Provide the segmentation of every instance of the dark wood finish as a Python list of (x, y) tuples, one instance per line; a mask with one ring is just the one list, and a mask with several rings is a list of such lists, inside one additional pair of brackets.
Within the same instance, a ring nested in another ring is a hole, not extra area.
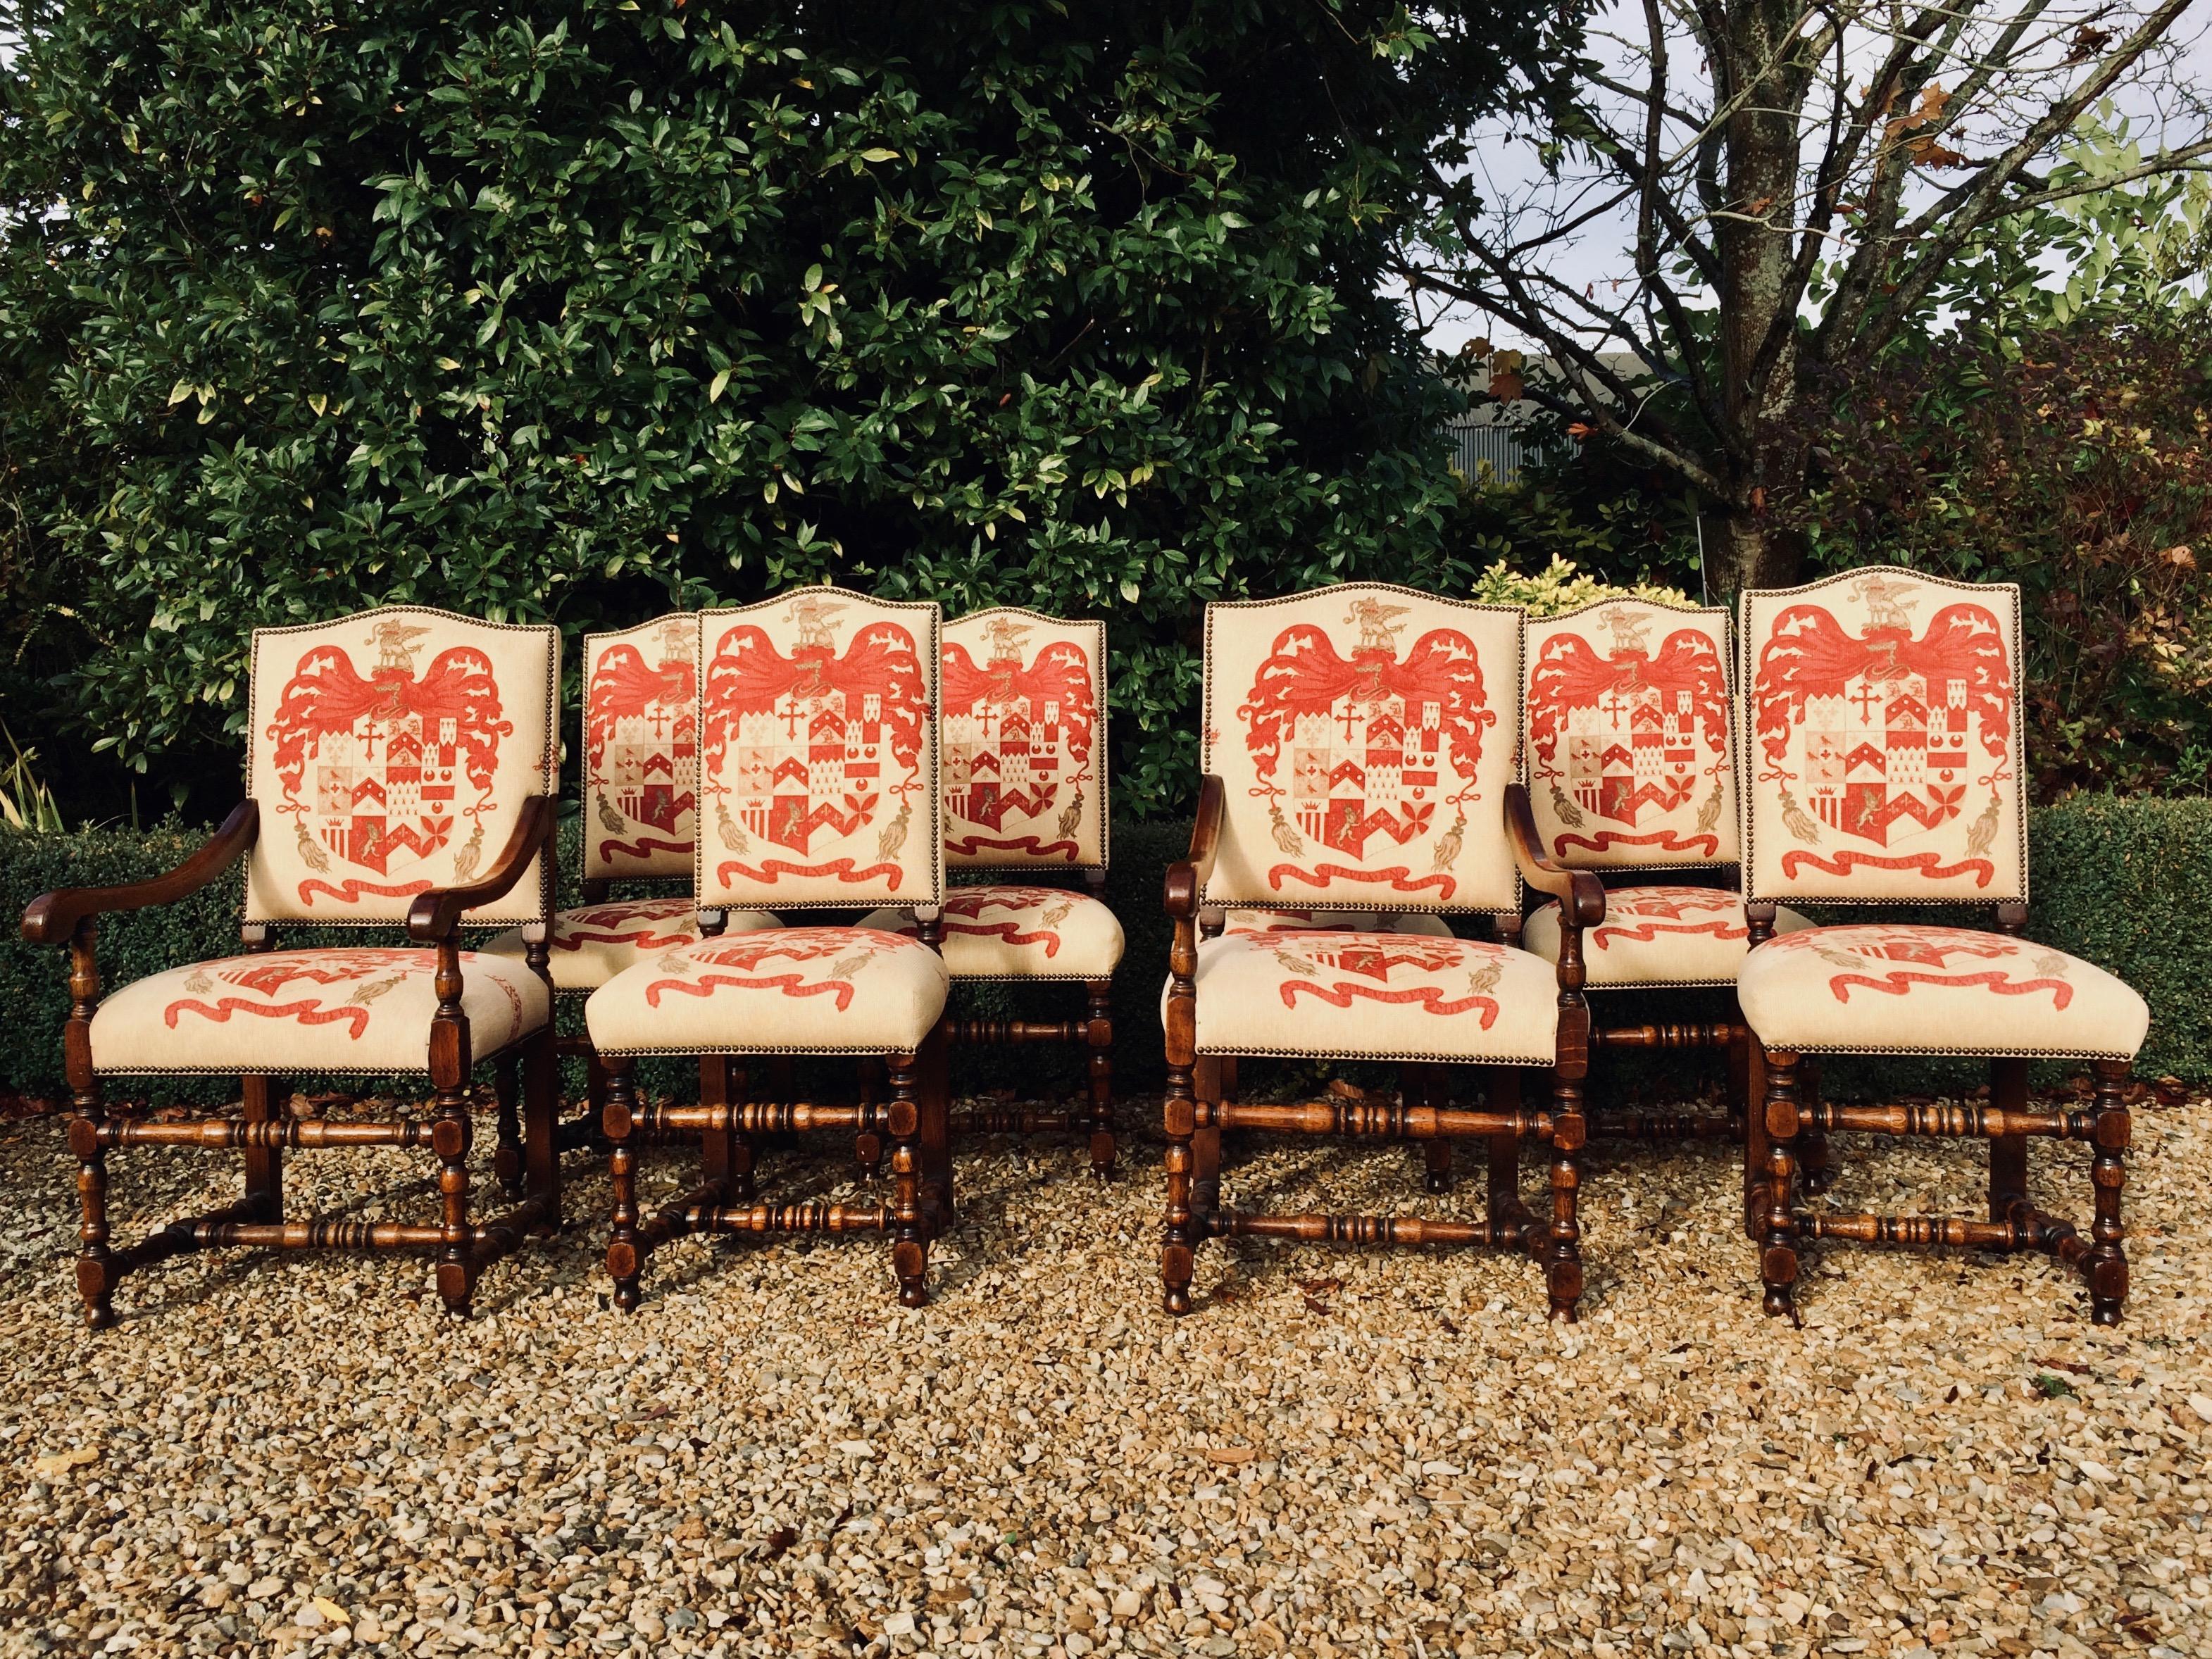
[[(1516, 860), (1531, 885), (1561, 899), (1559, 1036), (1548, 1110), (1531, 1110), (1522, 1105), (1518, 1067), (1486, 1066), (1489, 1094), (1482, 1108), (1449, 1104), (1446, 1066), (1430, 1062), (1401, 1065), (1401, 1091), (1389, 1097), (1339, 1086), (1325, 1100), (1285, 1103), (1236, 1101), (1233, 1057), (1195, 1051), (1195, 974), (1200, 932), (1200, 898), (1218, 849), (1224, 804), (1222, 781), (1205, 777), (1188, 856), (1168, 870), (1163, 899), (1173, 927), (1164, 1019), (1168, 1084), (1164, 1108), (1166, 1188), (1160, 1252), (1164, 1309), (1172, 1316), (1189, 1313), (1196, 1250), (1206, 1239), (1249, 1236), (1359, 1246), (1486, 1246), (1525, 1250), (1543, 1267), (1553, 1316), (1575, 1319), (1583, 1285), (1577, 1206), (1580, 1150), (1587, 1136), (1581, 1085), (1590, 1047), (1581, 929), (1604, 918), (1604, 890), (1595, 877), (1562, 868), (1543, 854), (1520, 786), (1508, 787), (1503, 810)], [(1432, 1193), (1449, 1188), (1452, 1141), (1470, 1137), (1486, 1143), (1487, 1216), (1478, 1223), (1395, 1215), (1280, 1214), (1231, 1210), (1220, 1199), (1221, 1133), (1235, 1129), (1422, 1141), (1424, 1182)], [(1549, 1213), (1539, 1219), (1518, 1193), (1520, 1146), (1528, 1139), (1551, 1146)]]
[[(427, 1048), (434, 1115), (361, 1123), (290, 1116), (289, 1084), (269, 1074), (241, 1077), (239, 1114), (178, 1121), (145, 1121), (108, 1113), (92, 1061), (89, 1032), (101, 989), (95, 944), (98, 916), (169, 903), (211, 884), (253, 845), (260, 823), (256, 802), (241, 802), (210, 839), (174, 870), (139, 884), (46, 893), (25, 909), (21, 932), (32, 943), (67, 942), (71, 1007), (64, 1031), (64, 1063), (73, 1102), (68, 1139), (77, 1172), (81, 1218), (76, 1279), (88, 1327), (99, 1330), (114, 1323), (113, 1290), (125, 1275), (189, 1252), (221, 1248), (434, 1250), (440, 1296), (453, 1312), (466, 1314), (477, 1276), (531, 1232), (558, 1229), (554, 1038), (550, 1024), (493, 1060), (497, 1074), (502, 1180), (512, 1145), (524, 1198), (504, 1215), (480, 1224), (469, 1220), (470, 1075), (475, 1058), (464, 1008), (459, 927), (466, 910), (506, 894), (541, 851), (550, 872), (556, 813), (550, 800), (532, 798), (500, 859), (479, 882), (421, 895), (410, 911), (408, 933), (437, 951), (434, 985), (439, 1001)], [(284, 1150), (350, 1146), (429, 1149), (440, 1157), (441, 1221), (435, 1225), (283, 1218), (282, 1161)], [(112, 1249), (106, 1204), (106, 1156), (112, 1148), (159, 1146), (242, 1153), (244, 1195), (220, 1210), (167, 1224), (125, 1250)], [(250, 954), (275, 948), (274, 931), (265, 924), (245, 924), (240, 943)], [(523, 1140), (516, 1140), (514, 1063), (520, 1060)], [(546, 951), (541, 943), (528, 953), (533, 970), (546, 976)]]
[[(845, 1103), (791, 1100), (788, 1057), (769, 1057), (766, 1098), (750, 1097), (749, 1071), (732, 1057), (714, 1056), (702, 1060), (702, 1100), (697, 1105), (644, 1105), (637, 1098), (631, 1058), (602, 1055), (606, 1093), (601, 1131), (611, 1150), (611, 1229), (605, 1261), (617, 1306), (629, 1312), (641, 1305), (643, 1270), (653, 1249), (684, 1235), (878, 1232), (890, 1235), (893, 1272), (902, 1305), (926, 1306), (928, 1246), (951, 1223), (955, 1204), (949, 1130), (949, 1023), (941, 1023), (916, 1053), (882, 1057), (888, 1076), (888, 1097)], [(761, 1140), (817, 1129), (887, 1139), (894, 1189), (890, 1204), (757, 1203), (755, 1153)], [(701, 1147), (702, 1180), (683, 1196), (647, 1217), (637, 1197), (638, 1153), (644, 1144), (672, 1145), (695, 1135)]]

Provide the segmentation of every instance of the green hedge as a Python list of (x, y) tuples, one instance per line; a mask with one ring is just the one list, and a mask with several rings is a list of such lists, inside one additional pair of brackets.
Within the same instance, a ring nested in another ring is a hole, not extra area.
[[(2212, 800), (2082, 796), (2034, 812), (2033, 936), (2113, 970), (2150, 1000), (2154, 1020), (2138, 1069), (2147, 1078), (2171, 1074), (2197, 1085), (2212, 1084), (2212, 939), (2200, 920), (2212, 896)], [(1162, 1072), (1157, 998), (1165, 975), (1169, 934), (1160, 902), (1163, 872), (1187, 846), (1188, 827), (1178, 823), (1123, 823), (1115, 826), (1109, 895), (1129, 940), (1115, 995), (1115, 1073), (1127, 1090), (1156, 1089)], [(15, 917), (34, 895), (58, 885), (104, 884), (138, 878), (173, 866), (198, 843), (198, 833), (166, 826), (147, 833), (104, 828), (59, 837), (0, 834), (0, 908)], [(60, 951), (25, 944), (10, 929), (0, 949), (0, 994), (13, 1016), (0, 1042), (0, 1086), (35, 1097), (62, 1094), (58, 1034), (68, 1005)], [(184, 961), (234, 951), (240, 891), (236, 876), (175, 907), (108, 920), (100, 934), (103, 970), (111, 986)], [(1075, 1085), (1079, 1056), (1033, 1049), (976, 1056), (963, 1065), (964, 1084), (1019, 1087), (1027, 1095)], [(1067, 1011), (1074, 1006), (1065, 986), (1010, 991), (992, 986), (968, 994), (988, 1012)], [(1855, 1094), (1929, 1079), (1926, 1068), (1830, 1066), (1831, 1091)], [(564, 824), (567, 881), (574, 882), (576, 823)], [(198, 1085), (168, 1085), (190, 1098)]]

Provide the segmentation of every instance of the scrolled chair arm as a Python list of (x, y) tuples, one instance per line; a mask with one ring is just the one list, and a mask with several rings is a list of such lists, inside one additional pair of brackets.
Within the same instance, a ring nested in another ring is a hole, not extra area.
[(112, 887), (59, 890), (40, 896), (25, 908), (21, 923), (21, 938), (33, 944), (58, 944), (71, 941), (82, 923), (103, 915), (129, 912), (168, 904), (204, 889), (222, 877), (256, 842), (259, 826), (258, 804), (250, 799), (237, 805), (208, 841), (173, 869), (142, 881)]
[(551, 798), (539, 796), (526, 799), (507, 844), (490, 869), (477, 880), (421, 893), (411, 903), (406, 922), (409, 937), (422, 944), (437, 945), (452, 941), (466, 911), (493, 902), (510, 892), (550, 839), (557, 820), (557, 805)]
[(1164, 902), (1167, 914), (1177, 921), (1196, 921), (1200, 896), (1218, 856), (1225, 799), (1224, 781), (1217, 775), (1206, 775), (1202, 780), (1193, 830), (1186, 858), (1169, 866), (1164, 883)]
[(1593, 872), (1566, 868), (1543, 852), (1525, 786), (1516, 782), (1506, 787), (1504, 799), (1505, 826), (1516, 863), (1527, 885), (1560, 902), (1563, 927), (1582, 928), (1602, 923), (1606, 913), (1605, 891), (1601, 879)]

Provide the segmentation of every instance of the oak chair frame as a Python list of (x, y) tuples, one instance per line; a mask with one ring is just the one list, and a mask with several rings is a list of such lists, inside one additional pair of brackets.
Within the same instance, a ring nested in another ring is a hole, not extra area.
[[(2091, 1058), (2092, 1097), (2087, 1110), (2030, 1105), (2028, 1055), (1989, 1055), (1989, 1103), (1863, 1105), (1823, 1102), (1808, 1079), (1815, 1055), (1765, 1045), (1753, 1032), (1751, 1047), (1759, 1081), (1744, 1140), (1746, 1202), (1755, 1214), (1763, 1312), (1802, 1323), (1795, 1297), (1802, 1241), (1833, 1239), (1928, 1249), (1966, 1247), (2007, 1253), (2040, 1251), (2080, 1273), (2090, 1294), (2093, 1323), (2110, 1327), (2120, 1322), (2129, 1282), (2121, 1206), (2132, 1121), (2124, 1099), (2133, 1070), (2130, 1060)], [(1801, 1171), (1811, 1168), (1808, 1193), (1822, 1192), (1833, 1180), (1826, 1136), (1835, 1131), (1984, 1140), (1988, 1148), (1985, 1220), (1948, 1215), (1830, 1212), (1796, 1201)], [(2032, 1136), (2092, 1146), (2093, 1228), (2085, 1241), (2073, 1222), (2038, 1208), (2027, 1194), (2027, 1144)], [(1994, 932), (2008, 937), (2023, 937), (2031, 914), (2025, 898), (1994, 905)], [(1968, 591), (2010, 590), (2015, 609), (2011, 652), (2014, 684), (2019, 684), (2018, 589), (2008, 584), (1967, 584), (1910, 572), (1917, 579)], [(1774, 938), (1775, 900), (1751, 900), (1747, 907), (1753, 951)], [(1752, 630), (1738, 618), (1741, 673), (1747, 698), (1753, 669)], [(1889, 897), (1822, 896), (1807, 902), (1863, 908), (1906, 902)], [(1746, 887), (1749, 889), (1753, 797), (1747, 787), (1742, 797)], [(1977, 908), (1970, 899), (1930, 896), (1913, 902)], [(2026, 812), (2021, 809), (2020, 855), (2024, 872), (2027, 854)], [(1747, 744), (1739, 756), (1744, 778), (1753, 763)]]
[[(430, 1030), (426, 1066), (433, 1091), (434, 1115), (368, 1121), (291, 1117), (286, 1084), (270, 1073), (242, 1076), (240, 1114), (163, 1122), (110, 1113), (92, 1059), (91, 1029), (101, 988), (95, 945), (98, 918), (168, 904), (213, 884), (254, 846), (262, 826), (258, 803), (243, 800), (199, 850), (164, 875), (116, 887), (58, 890), (34, 900), (22, 916), (21, 935), (31, 943), (67, 945), (71, 1006), (62, 1038), (73, 1109), (68, 1133), (82, 1212), (76, 1280), (90, 1328), (113, 1324), (112, 1291), (125, 1276), (185, 1253), (227, 1248), (435, 1251), (437, 1291), (449, 1312), (466, 1316), (479, 1274), (531, 1235), (550, 1236), (561, 1227), (552, 1020), (486, 1058), (495, 1063), (499, 1170), (523, 1188), (521, 1201), (489, 1222), (470, 1222), (471, 1076), (476, 1062), (465, 1009), (459, 937), (465, 912), (507, 896), (540, 857), (548, 892), (555, 878), (556, 807), (547, 796), (527, 797), (504, 850), (479, 879), (416, 895), (404, 922), (409, 937), (437, 951), (434, 988), (440, 1002)], [(441, 1220), (436, 1224), (284, 1218), (282, 1180), (283, 1152), (345, 1146), (427, 1148), (439, 1158)], [(112, 1249), (106, 1212), (107, 1152), (140, 1146), (242, 1151), (246, 1191), (236, 1202), (199, 1216), (172, 1221), (128, 1249)], [(545, 923), (530, 924), (528, 965), (549, 986)], [(240, 937), (249, 954), (274, 949), (273, 923), (245, 922)], [(515, 1068), (522, 1069), (523, 1133), (516, 1122)]]
[[(1578, 1154), (1587, 1138), (1583, 1093), (1590, 1041), (1581, 932), (1604, 920), (1604, 887), (1593, 873), (1564, 868), (1542, 851), (1522, 784), (1506, 785), (1502, 806), (1506, 836), (1523, 882), (1561, 902), (1561, 952), (1556, 969), (1559, 1012), (1550, 1109), (1522, 1108), (1518, 1066), (1485, 1065), (1490, 1097), (1482, 1109), (1445, 1105), (1444, 1068), (1459, 1061), (1401, 1066), (1406, 1088), (1399, 1103), (1350, 1095), (1289, 1105), (1249, 1103), (1230, 1098), (1237, 1056), (1196, 1050), (1196, 983), (1201, 897), (1219, 850), (1227, 787), (1218, 775), (1204, 775), (1188, 855), (1166, 872), (1164, 903), (1173, 928), (1170, 986), (1164, 1013), (1167, 1084), (1164, 1111), (1167, 1188), (1161, 1256), (1164, 1310), (1173, 1316), (1189, 1313), (1196, 1250), (1208, 1238), (1261, 1237), (1358, 1245), (1478, 1245), (1525, 1251), (1544, 1268), (1551, 1317), (1575, 1321), (1583, 1284), (1577, 1211)], [(1238, 1212), (1223, 1206), (1220, 1191), (1221, 1133), (1238, 1128), (1425, 1142), (1429, 1189), (1441, 1191), (1448, 1182), (1451, 1142), (1480, 1138), (1487, 1146), (1486, 1215), (1481, 1222), (1437, 1221), (1413, 1216)], [(1522, 1141), (1551, 1146), (1549, 1217), (1530, 1211), (1518, 1191)]]

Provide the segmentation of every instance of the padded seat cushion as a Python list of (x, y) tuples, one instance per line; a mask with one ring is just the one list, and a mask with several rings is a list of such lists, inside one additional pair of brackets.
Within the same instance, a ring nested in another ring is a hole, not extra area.
[(1387, 1060), (1469, 1060), (1551, 1065), (1554, 1060), (1558, 1011), (1554, 968), (1525, 951), (1486, 942), (1395, 933), (1336, 931), (1284, 933), (1230, 932), (1200, 944), (1195, 978), (1197, 1047), (1205, 1053)]
[[(1582, 935), (1589, 988), (1732, 986), (1750, 946), (1742, 896), (1735, 892), (1705, 887), (1655, 885), (1608, 889), (1604, 921)], [(1522, 942), (1527, 950), (1556, 964), (1559, 948), (1559, 908), (1555, 901), (1539, 908), (1524, 922)], [(1775, 923), (1778, 936), (1813, 926), (1807, 917), (1778, 907)]]
[[(556, 992), (586, 992), (599, 988), (628, 968), (661, 951), (698, 941), (695, 900), (686, 895), (644, 900), (615, 901), (560, 911), (555, 915), (548, 966)], [(779, 917), (765, 911), (729, 911), (724, 937), (781, 926)], [(496, 934), (482, 947), (488, 953), (526, 960), (526, 943), (521, 928)]]
[[(944, 902), (941, 950), (953, 980), (1087, 980), (1110, 977), (1121, 958), (1125, 938), (1119, 921), (1103, 902), (1085, 893), (1046, 887), (993, 884), (951, 888)], [(909, 908), (884, 908), (864, 917), (860, 925), (917, 937), (920, 930)]]
[(1805, 928), (1764, 945), (1749, 953), (1740, 975), (1739, 996), (1746, 1020), (1765, 1047), (1802, 1052), (1939, 1054), (2026, 1057), (2132, 1059), (2148, 1032), (2148, 1010), (2142, 998), (2111, 973), (2039, 943), (1967, 929), (1886, 923)]
[(1234, 907), (1224, 912), (1224, 932), (1281, 933), (1307, 931), (1337, 931), (1424, 935), (1448, 939), (1455, 937), (1443, 915), (1426, 911), (1382, 912), (1338, 911), (1294, 908), (1268, 909)]
[(585, 1008), (592, 1047), (603, 1054), (753, 1053), (912, 1053), (943, 1014), (950, 977), (939, 954), (915, 940), (875, 928), (828, 927), (769, 930), (708, 939), (668, 951), (625, 970), (592, 994)]
[[(273, 951), (189, 964), (136, 981), (104, 999), (94, 1015), (90, 1033), (94, 1068), (109, 1073), (354, 1072), (426, 1073), (429, 1036), (438, 1003), (434, 984), (436, 951), (426, 947), (334, 947)], [(463, 1009), (468, 1017), (473, 1055), (486, 1056), (544, 1025), (551, 1000), (542, 981), (520, 961), (477, 951), (461, 952)]]

